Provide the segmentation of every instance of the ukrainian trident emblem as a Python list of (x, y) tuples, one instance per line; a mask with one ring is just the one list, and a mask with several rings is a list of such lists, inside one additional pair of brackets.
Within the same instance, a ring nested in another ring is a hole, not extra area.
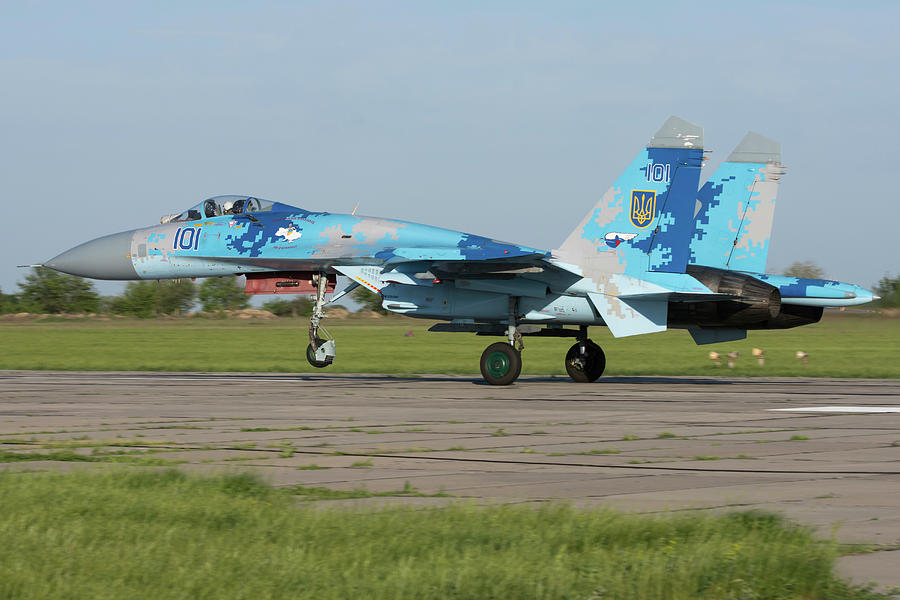
[(630, 215), (630, 219), (633, 225), (638, 228), (645, 228), (649, 226), (654, 219), (656, 206), (656, 191), (632, 190), (632, 194)]

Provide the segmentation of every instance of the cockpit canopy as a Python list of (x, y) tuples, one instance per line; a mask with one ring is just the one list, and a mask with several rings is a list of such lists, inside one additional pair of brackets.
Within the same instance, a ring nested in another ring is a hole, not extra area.
[(234, 215), (259, 212), (270, 211), (275, 203), (273, 202), (253, 197), (236, 195), (223, 195), (209, 198), (178, 215), (171, 215), (165, 216), (161, 219), (161, 223), (188, 221), (192, 221), (226, 215)]

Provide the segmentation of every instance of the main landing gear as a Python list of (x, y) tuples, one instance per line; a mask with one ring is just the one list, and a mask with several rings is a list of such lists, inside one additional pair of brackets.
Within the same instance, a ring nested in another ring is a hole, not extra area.
[(574, 381), (581, 383), (590, 383), (596, 381), (602, 374), (605, 369), (606, 362), (605, 355), (601, 347), (586, 337), (586, 330), (583, 336), (570, 348), (566, 355), (565, 362), (565, 367), (568, 374)]
[(480, 370), (485, 380), (492, 385), (508, 385), (514, 382), (520, 374), (522, 365), (521, 352), (524, 348), (522, 336), (517, 327), (518, 298), (510, 296), (509, 305), (509, 314), (507, 332), (507, 342), (497, 342), (487, 347), (480, 358)]
[[(320, 327), (320, 321), (325, 316), (323, 310), (327, 288), (327, 277), (323, 272), (313, 276), (313, 280), (317, 287), (315, 302), (310, 320), (309, 337), (310, 342), (306, 350), (306, 357), (310, 365), (317, 368), (323, 368), (333, 363), (336, 353), (335, 342), (324, 327)], [(324, 337), (320, 337), (320, 332)]]
[[(509, 385), (517, 379), (521, 371), (522, 365), (521, 352), (524, 348), (521, 334), (515, 324), (514, 313), (511, 307), (511, 320), (507, 331), (508, 341), (494, 343), (487, 347), (481, 356), (480, 369), (485, 380), (492, 385)], [(565, 358), (565, 367), (568, 374), (575, 382), (588, 383), (596, 381), (604, 372), (606, 364), (605, 354), (599, 346), (587, 337), (587, 327), (583, 325), (577, 335), (578, 341), (568, 351)]]

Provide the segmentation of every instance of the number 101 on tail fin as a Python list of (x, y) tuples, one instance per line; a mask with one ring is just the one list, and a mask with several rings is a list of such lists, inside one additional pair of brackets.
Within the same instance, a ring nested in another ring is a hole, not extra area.
[(649, 182), (670, 182), (670, 169), (671, 165), (667, 163), (657, 163), (649, 162), (644, 168), (646, 179)]

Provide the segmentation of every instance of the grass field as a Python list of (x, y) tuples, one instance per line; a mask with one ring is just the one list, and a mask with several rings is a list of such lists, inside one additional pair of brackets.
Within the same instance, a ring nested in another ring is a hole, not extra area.
[[(263, 322), (208, 319), (157, 320), (52, 320), (0, 323), (0, 369), (307, 372), (415, 374), (477, 374), (480, 354), (489, 343), (501, 339), (462, 333), (428, 333), (429, 322), (397, 317), (380, 320), (346, 319), (326, 323), (337, 339), (338, 356), (334, 365), (320, 372), (308, 365), (304, 357), (307, 343), (306, 321), (286, 319)], [(607, 355), (607, 375), (818, 376), (900, 378), (900, 319), (869, 315), (831, 314), (818, 324), (790, 330), (750, 332), (748, 340), (697, 347), (684, 330), (615, 340), (603, 327), (592, 328), (592, 338), (603, 346)], [(565, 375), (562, 358), (573, 340), (562, 338), (526, 338), (523, 375)], [(721, 352), (738, 351), (742, 354), (734, 369), (714, 365), (707, 355), (711, 349)], [(766, 364), (760, 367), (750, 353), (755, 346), (766, 350)], [(795, 355), (799, 349), (810, 354), (809, 365), (802, 365)]]
[(296, 598), (438, 599), (451, 598), (539, 598), (698, 599), (702, 598), (849, 599), (881, 598), (870, 591), (848, 587), (831, 573), (838, 550), (834, 543), (816, 540), (809, 530), (763, 514), (636, 516), (601, 510), (578, 510), (564, 504), (539, 507), (452, 505), (440, 508), (329, 508), (327, 499), (299, 506), (292, 489), (273, 489), (249, 475), (235, 474), (203, 478), (172, 470), (120, 469), (98, 473), (0, 473), (0, 597), (27, 599), (70, 598), (240, 598), (255, 599)]

